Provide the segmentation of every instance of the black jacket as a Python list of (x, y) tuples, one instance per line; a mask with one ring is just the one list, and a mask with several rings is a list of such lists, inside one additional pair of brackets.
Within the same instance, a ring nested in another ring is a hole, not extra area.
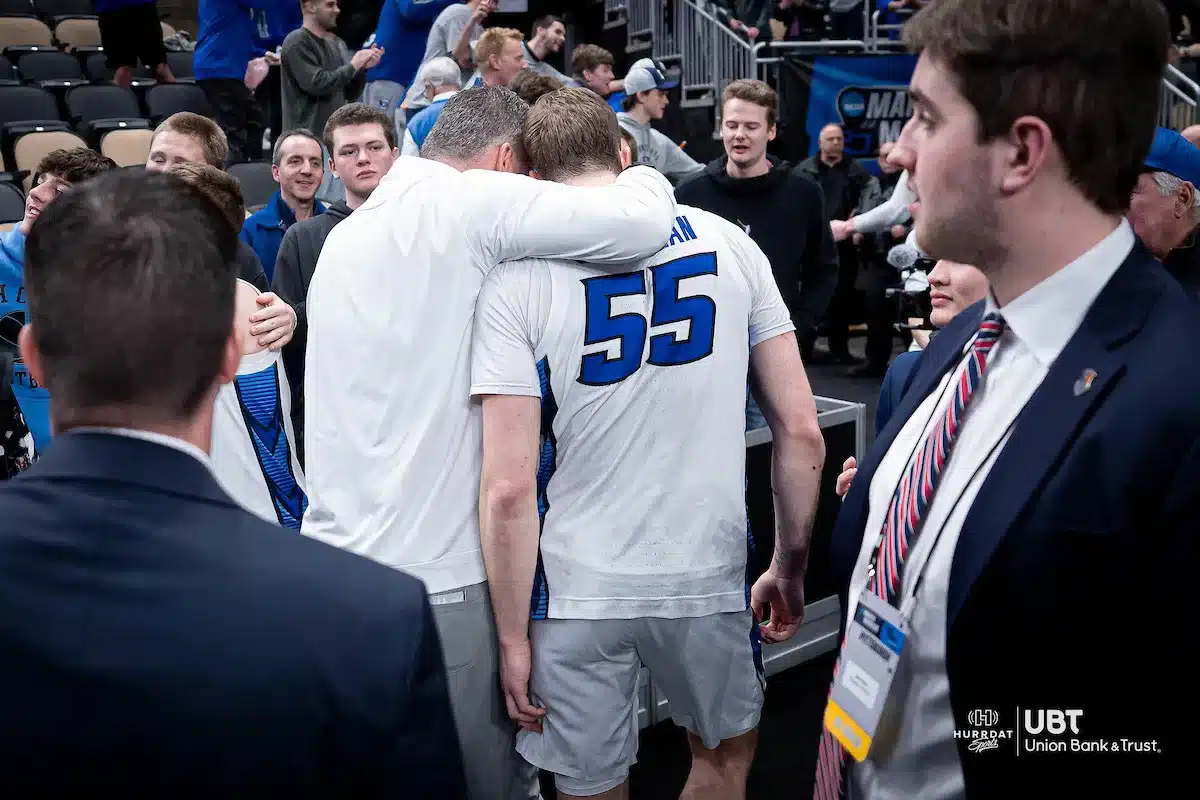
[(1192, 296), (1200, 296), (1200, 245), (1197, 241), (1197, 237), (1193, 235), (1184, 245), (1172, 251), (1163, 261), (1165, 267), (1186, 289)]
[(710, 163), (702, 173), (686, 181), (676, 189), (677, 201), (718, 215), (744, 229), (768, 257), (779, 289), (799, 334), (813, 329), (826, 310), (837, 281), (837, 253), (828, 223), (821, 189), (816, 182), (786, 162), (770, 157), (771, 169), (766, 175), (750, 178), (731, 178), (726, 171), (727, 156), (723, 156)]
[(811, 156), (799, 164), (797, 168), (812, 177), (821, 187), (824, 193), (828, 220), (845, 220), (859, 208), (865, 198), (864, 194), (870, 185), (873, 176), (865, 167), (856, 160), (847, 156), (835, 165), (829, 166), (822, 161), (819, 156)]
[(293, 393), (292, 410), (293, 428), (299, 452), (303, 454), (303, 389), (304, 361), (307, 338), (307, 318), (305, 306), (307, 294), (321, 250), (330, 231), (353, 211), (343, 202), (339, 201), (330, 205), (324, 213), (296, 223), (290, 226), (284, 236), (275, 263), (272, 285), (273, 291), (295, 310), (297, 317), (296, 328), (292, 339), (283, 349), (284, 364)]
[(70, 432), (58, 435), (41, 460), (17, 479), (0, 484), (0, 690), (0, 768), (12, 786), (30, 786), (46, 797), (94, 796), (197, 798), (288, 797), (362, 798), (375, 797), (438, 798), (463, 796), (462, 770), (439, 637), (425, 589), (415, 578), (261, 520), (235, 505), (200, 460), (167, 445), (105, 433)]
[(271, 287), (267, 281), (263, 267), (257, 254), (247, 243), (239, 238), (235, 257), (239, 278), (253, 285), (261, 292), (271, 291)]

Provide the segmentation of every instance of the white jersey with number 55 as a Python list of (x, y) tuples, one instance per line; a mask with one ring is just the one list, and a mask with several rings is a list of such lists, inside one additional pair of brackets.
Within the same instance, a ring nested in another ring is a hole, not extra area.
[(749, 350), (761, 341), (795, 330), (764, 254), (741, 229), (710, 213), (681, 205), (672, 238), (659, 254), (616, 274), (581, 264), (527, 260), (504, 264), (487, 277), (478, 300), (473, 345), (472, 395), (531, 395), (542, 400), (542, 445), (537, 479), (542, 528), (533, 602), (533, 617), (589, 619), (698, 616), (746, 609), (747, 541), (744, 417)]

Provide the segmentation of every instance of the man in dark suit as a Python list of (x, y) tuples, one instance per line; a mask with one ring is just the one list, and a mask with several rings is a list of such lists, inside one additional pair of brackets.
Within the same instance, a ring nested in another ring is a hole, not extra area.
[[(991, 284), (989, 297), (959, 315), (929, 342), (895, 411), (853, 480), (834, 530), (831, 557), (850, 619), (827, 711), (815, 786), (817, 797), (1017, 797), (1026, 790), (1101, 785), (1113, 796), (1151, 796), (1153, 785), (1176, 781), (1185, 750), (1183, 721), (1197, 716), (1196, 693), (1173, 678), (1194, 673), (1192, 636), (1175, 625), (1200, 562), (1200, 359), (1192, 345), (1195, 309), (1182, 289), (1138, 241), (1122, 216), (1151, 140), (1169, 36), (1164, 13), (1154, 0), (937, 0), (906, 25), (905, 40), (920, 56), (910, 86), (915, 109), (892, 157), (911, 173), (917, 239), (930, 255), (979, 266)], [(879, 618), (894, 618), (907, 635), (897, 653), (872, 662), (855, 647)], [(879, 614), (859, 615), (862, 603)]]
[(50, 389), (55, 441), (35, 468), (0, 489), (0, 770), (11, 785), (33, 787), (44, 796), (297, 797), (454, 797), (462, 794), (462, 772), (436, 627), (421, 582), (382, 566), (271, 525), (237, 507), (217, 485), (208, 463), (214, 396), (235, 375), (242, 349), (233, 327), (236, 233), (215, 205), (174, 177), (119, 171), (72, 188), (40, 215), (26, 245), (26, 280), (32, 323), (19, 336), (29, 372)]

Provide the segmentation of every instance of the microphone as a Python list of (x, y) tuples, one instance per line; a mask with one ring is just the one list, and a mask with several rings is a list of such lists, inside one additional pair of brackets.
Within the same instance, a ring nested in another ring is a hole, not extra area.
[(906, 242), (894, 246), (888, 252), (886, 258), (888, 264), (900, 271), (904, 271), (912, 268), (921, 257), (921, 252), (916, 248)]

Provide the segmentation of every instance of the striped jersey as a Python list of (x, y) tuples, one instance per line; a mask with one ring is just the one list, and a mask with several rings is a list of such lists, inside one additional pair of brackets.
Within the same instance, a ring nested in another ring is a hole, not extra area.
[(266, 520), (299, 531), (307, 504), (302, 471), (297, 459), (290, 413), (290, 391), (279, 352), (266, 350), (243, 356), (235, 380), (221, 387), (215, 402), (211, 462), (219, 483), (240, 506)]
[(504, 264), (485, 280), (477, 306), (473, 344), (472, 395), (521, 395), (542, 398), (541, 451), (537, 488), (542, 524), (533, 609), (535, 618), (582, 618), (691, 617), (746, 609), (747, 544), (744, 415), (749, 352), (758, 342), (795, 330), (765, 256), (741, 229), (708, 212), (681, 206), (669, 244), (656, 255), (619, 272), (576, 263), (525, 260)]

